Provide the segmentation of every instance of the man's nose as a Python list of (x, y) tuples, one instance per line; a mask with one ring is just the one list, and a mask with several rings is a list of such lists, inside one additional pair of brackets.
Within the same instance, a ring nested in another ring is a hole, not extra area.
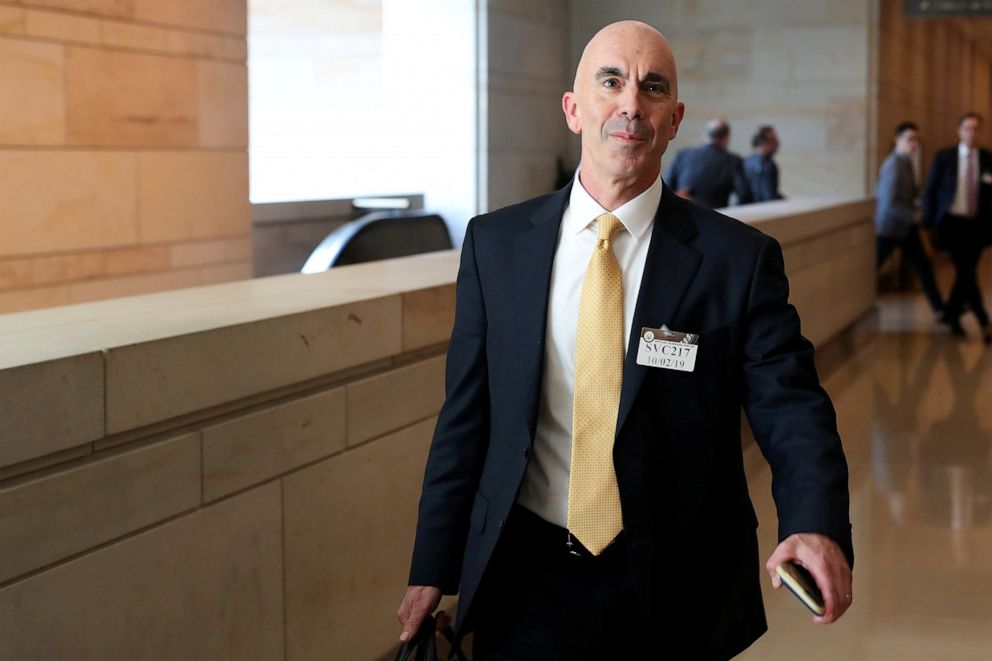
[(620, 106), (618, 110), (621, 114), (629, 119), (641, 119), (643, 111), (640, 90), (637, 85), (628, 85), (624, 90), (620, 99)]

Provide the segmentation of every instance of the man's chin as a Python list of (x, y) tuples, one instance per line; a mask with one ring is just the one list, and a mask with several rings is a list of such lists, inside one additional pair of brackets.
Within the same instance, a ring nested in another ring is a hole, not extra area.
[(613, 175), (619, 177), (637, 177), (643, 175), (648, 168), (646, 159), (644, 153), (635, 153), (625, 154), (619, 153), (614, 155), (611, 163)]

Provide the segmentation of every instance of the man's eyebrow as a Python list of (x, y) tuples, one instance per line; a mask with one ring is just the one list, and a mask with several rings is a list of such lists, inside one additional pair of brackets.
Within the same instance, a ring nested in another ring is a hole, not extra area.
[(597, 78), (618, 76), (616, 77), (626, 78), (626, 73), (616, 66), (604, 66), (599, 68), (596, 75)]
[(669, 93), (671, 88), (671, 81), (665, 76), (655, 72), (648, 72), (644, 77), (643, 82), (652, 83), (660, 83), (665, 93)]

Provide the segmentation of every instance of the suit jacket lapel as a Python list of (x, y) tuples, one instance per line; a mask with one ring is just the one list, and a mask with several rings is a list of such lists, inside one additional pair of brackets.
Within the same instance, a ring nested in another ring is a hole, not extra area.
[(674, 194), (666, 185), (655, 218), (652, 234), (633, 318), (624, 367), (623, 380), (617, 426), (618, 435), (624, 424), (639, 390), (649, 369), (636, 363), (641, 328), (646, 326), (656, 328), (666, 323), (674, 331), (694, 332), (698, 329), (671, 327), (683, 298), (699, 267), (703, 255), (686, 243), (698, 233), (689, 216), (690, 205)]
[(516, 237), (514, 248), (514, 284), (517, 334), (523, 410), (527, 416), (528, 428), (532, 437), (535, 430), (541, 381), (543, 373), (547, 310), (552, 268), (563, 211), (571, 190), (571, 184), (549, 196), (549, 200), (530, 217), (530, 227)]

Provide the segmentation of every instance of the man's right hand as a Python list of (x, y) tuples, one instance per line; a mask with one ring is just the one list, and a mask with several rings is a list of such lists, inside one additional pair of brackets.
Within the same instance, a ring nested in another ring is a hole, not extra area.
[(431, 586), (409, 586), (405, 596), (397, 612), (397, 616), (404, 629), (399, 640), (404, 643), (412, 639), (420, 627), (426, 616), (434, 612), (440, 604), (442, 593), (440, 588)]

